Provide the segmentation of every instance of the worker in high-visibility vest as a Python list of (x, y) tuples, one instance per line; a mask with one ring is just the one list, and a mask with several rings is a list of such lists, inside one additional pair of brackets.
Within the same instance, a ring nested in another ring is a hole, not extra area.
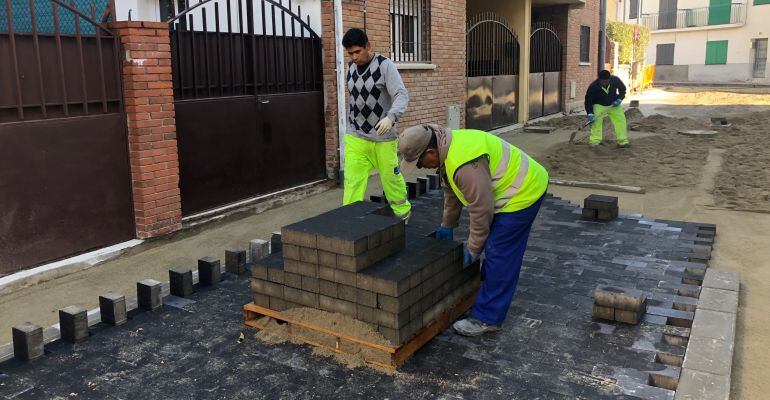
[(453, 228), (457, 226), (462, 206), (467, 206), (470, 217), (470, 233), (466, 243), (465, 258), (466, 266), (485, 254), (482, 270), (482, 284), (469, 317), (455, 322), (454, 328), (460, 335), (473, 336), (499, 330), (506, 316), (515, 292), (530, 229), (541, 205), (548, 183), (548, 174), (544, 167), (518, 148), (491, 134), (477, 130), (448, 130), (436, 125), (418, 125), (406, 129), (399, 137), (398, 149), (403, 158), (400, 169), (407, 172), (415, 168), (438, 168), (444, 192), (444, 207), (442, 223), (436, 234), (436, 239), (453, 240)]
[(593, 147), (599, 146), (602, 141), (602, 130), (604, 117), (609, 117), (613, 125), (617, 139), (617, 147), (624, 148), (630, 147), (627, 132), (627, 123), (623, 109), (620, 106), (626, 94), (626, 87), (622, 81), (617, 77), (611, 75), (609, 71), (603, 70), (598, 73), (598, 79), (590, 84), (586, 92), (584, 106), (591, 129), (589, 145)]

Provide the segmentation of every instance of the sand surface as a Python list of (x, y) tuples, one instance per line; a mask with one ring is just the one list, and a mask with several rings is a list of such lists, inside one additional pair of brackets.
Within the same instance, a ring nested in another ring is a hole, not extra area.
[[(310, 324), (336, 332), (340, 332), (361, 340), (378, 345), (389, 347), (394, 346), (369, 324), (341, 314), (308, 308), (295, 308), (281, 312), (282, 317), (299, 322)], [(301, 344), (307, 341), (320, 344), (334, 348), (336, 344), (336, 337), (309, 329), (278, 322), (272, 318), (264, 317), (260, 322), (266, 327), (256, 334), (255, 338), (269, 344), (277, 344), (289, 341), (294, 343)], [(375, 367), (366, 360), (376, 361), (382, 363), (389, 363), (389, 355), (380, 350), (348, 341), (340, 340), (340, 352), (321, 347), (313, 347), (313, 354), (331, 358), (337, 362), (350, 368), (354, 368), (368, 366), (384, 372), (392, 372), (391, 370)]]

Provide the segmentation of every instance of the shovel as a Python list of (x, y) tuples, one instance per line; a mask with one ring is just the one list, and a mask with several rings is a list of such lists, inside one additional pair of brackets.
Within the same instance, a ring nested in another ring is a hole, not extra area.
[[(586, 122), (582, 124), (581, 125), (578, 129), (571, 133), (569, 141), (570, 145), (571, 144), (575, 142), (574, 140), (576, 136), (579, 132), (583, 131), (583, 129), (592, 123)], [(597, 115), (595, 115), (595, 122), (602, 118), (608, 114), (608, 110), (604, 112), (600, 113)]]

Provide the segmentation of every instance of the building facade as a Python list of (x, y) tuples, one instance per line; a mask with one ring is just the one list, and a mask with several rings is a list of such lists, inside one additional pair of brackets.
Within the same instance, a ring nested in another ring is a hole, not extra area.
[(770, 31), (770, 1), (766, 0), (664, 0), (656, 1), (633, 0), (627, 16), (629, 20), (651, 28), (651, 39), (646, 55), (646, 63), (655, 65), (655, 82), (737, 82), (770, 83), (770, 75), (767, 60)]

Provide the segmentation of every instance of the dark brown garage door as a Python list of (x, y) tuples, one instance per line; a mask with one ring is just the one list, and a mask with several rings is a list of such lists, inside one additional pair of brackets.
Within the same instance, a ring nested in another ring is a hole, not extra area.
[(0, 1), (0, 89), (0, 275), (6, 274), (102, 246), (124, 241), (134, 236), (127, 139), (119, 72), (119, 41), (96, 21), (101, 18), (104, 7), (90, 6), (88, 10), (79, 10), (69, 4), (55, 0), (37, 0), (33, 2)]

